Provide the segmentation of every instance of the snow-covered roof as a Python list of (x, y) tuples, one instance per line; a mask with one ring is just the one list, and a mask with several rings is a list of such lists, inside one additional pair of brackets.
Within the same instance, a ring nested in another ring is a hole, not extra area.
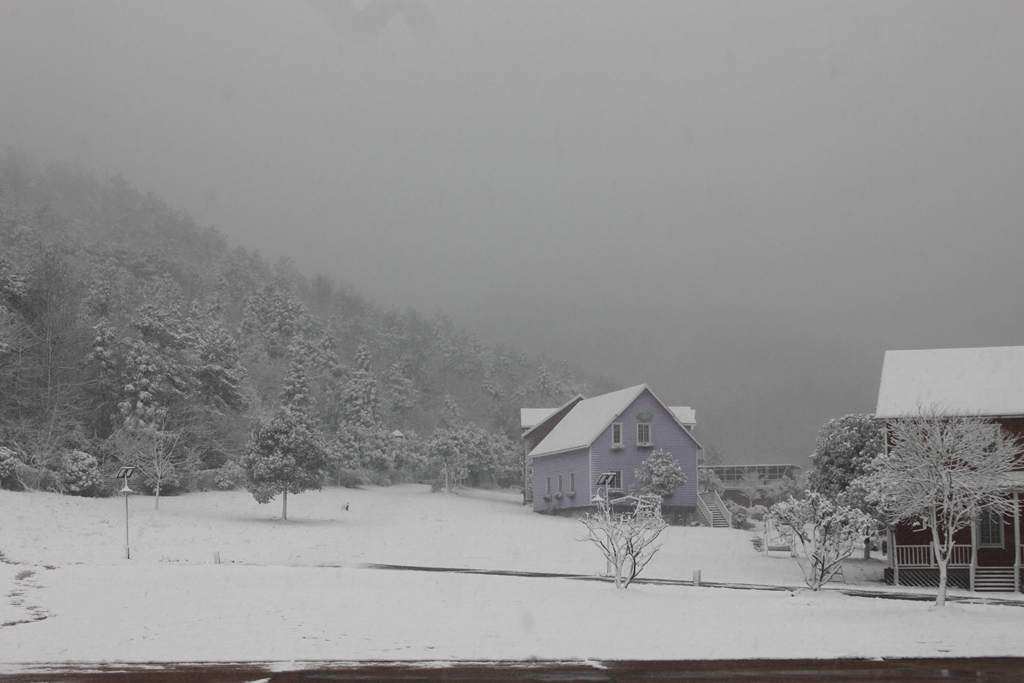
[(589, 446), (612, 421), (628, 407), (648, 385), (644, 384), (580, 401), (531, 452), (531, 456), (548, 455)]
[(986, 416), (1024, 415), (1024, 346), (885, 351), (875, 416), (881, 418), (893, 418), (932, 409), (945, 413)]
[(521, 416), (521, 428), (526, 429), (534, 427), (558, 410), (558, 408), (523, 408), (520, 410)]
[(692, 428), (696, 424), (695, 414), (695, 410), (689, 407), (681, 406), (676, 406), (672, 407), (669, 407), (669, 410), (674, 413), (678, 421), (684, 425)]
[[(547, 415), (543, 416), (532, 425), (528, 426), (524, 424), (522, 438), (525, 438), (535, 430), (539, 428), (565, 409), (570, 407), (583, 400), (582, 394), (577, 394), (564, 404), (554, 409), (536, 409), (548, 411)], [(524, 422), (523, 417), (521, 414), (521, 422)]]

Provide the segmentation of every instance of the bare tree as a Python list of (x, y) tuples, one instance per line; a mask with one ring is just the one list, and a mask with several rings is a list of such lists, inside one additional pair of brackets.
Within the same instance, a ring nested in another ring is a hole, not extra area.
[(868, 492), (867, 497), (892, 524), (916, 522), (931, 530), (933, 551), (939, 568), (939, 589), (935, 604), (940, 607), (945, 603), (948, 565), (957, 532), (970, 527), (983, 508), (987, 507), (997, 514), (1017, 514), (1011, 501), (1012, 483), (1008, 476), (1021, 449), (1020, 443), (989, 420), (961, 415), (942, 415), (933, 410), (893, 421), (889, 425), (890, 452), (875, 459), (868, 474), (861, 481)]
[(640, 496), (635, 510), (630, 513), (615, 513), (605, 500), (600, 501), (597, 512), (589, 513), (579, 520), (587, 527), (587, 536), (577, 540), (593, 542), (600, 550), (613, 568), (616, 588), (627, 588), (634, 578), (639, 574), (661, 547), (653, 544), (667, 525), (660, 514), (661, 500), (659, 496)]
[(755, 472), (747, 472), (737, 484), (737, 488), (742, 494), (748, 498), (748, 507), (754, 507), (754, 501), (764, 495), (766, 485), (761, 476)]
[(159, 510), (160, 489), (174, 478), (178, 468), (189, 454), (178, 447), (181, 435), (161, 430), (151, 425), (131, 427), (123, 427), (117, 430), (113, 436), (115, 446), (122, 464), (137, 466), (147, 483), (153, 486), (155, 495), (155, 508)]
[(769, 512), (770, 518), (781, 527), (787, 528), (791, 536), (800, 542), (801, 552), (797, 557), (806, 583), (812, 590), (816, 591), (833, 579), (842, 567), (842, 562), (852, 554), (856, 546), (873, 522), (870, 516), (858, 510), (836, 504), (818, 492), (812, 492), (806, 499), (798, 501), (792, 498), (787, 502), (773, 505)]

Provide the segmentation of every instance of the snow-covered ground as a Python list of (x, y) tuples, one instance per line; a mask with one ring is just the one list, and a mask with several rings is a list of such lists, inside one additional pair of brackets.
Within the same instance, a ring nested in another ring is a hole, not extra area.
[[(273, 660), (282, 662), (316, 660), (583, 659), (647, 659), (1016, 655), (1024, 649), (1024, 607), (956, 604), (937, 611), (927, 603), (852, 597), (829, 591), (813, 594), (804, 590), (794, 559), (762, 556), (750, 545), (751, 531), (671, 527), (663, 535), (663, 547), (643, 576), (689, 580), (698, 568), (704, 581), (793, 586), (790, 592), (638, 584), (622, 592), (607, 583), (565, 579), (381, 570), (365, 566), (372, 563), (597, 575), (604, 571), (604, 560), (592, 545), (578, 541), (583, 527), (576, 520), (536, 515), (520, 505), (517, 493), (471, 491), (447, 497), (418, 484), (361, 490), (331, 489), (289, 497), (289, 521), (280, 521), (280, 500), (260, 507), (247, 492), (214, 492), (163, 498), (157, 512), (150, 497), (130, 500), (131, 561), (124, 559), (124, 502), (120, 499), (89, 499), (0, 491), (0, 662)], [(851, 563), (846, 579), (880, 589), (881, 561)]]

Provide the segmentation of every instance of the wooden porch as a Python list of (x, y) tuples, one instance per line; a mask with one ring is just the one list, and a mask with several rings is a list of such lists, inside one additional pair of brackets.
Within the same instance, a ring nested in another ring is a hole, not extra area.
[[(1021, 592), (1022, 565), (1024, 561), (1024, 549), (1021, 545), (1021, 520), (1020, 493), (1014, 493), (1013, 538), (1007, 540), (1013, 543), (1012, 563), (1004, 554), (1001, 562), (979, 562), (980, 534), (978, 522), (970, 529), (970, 544), (955, 543), (947, 566), (948, 582), (950, 586), (955, 586), (975, 591)], [(924, 586), (932, 587), (938, 585), (938, 567), (933, 548), (930, 544), (896, 545), (895, 535), (891, 529), (888, 534), (888, 545), (894, 550), (889, 553), (889, 565), (885, 571), (885, 582), (893, 585)]]

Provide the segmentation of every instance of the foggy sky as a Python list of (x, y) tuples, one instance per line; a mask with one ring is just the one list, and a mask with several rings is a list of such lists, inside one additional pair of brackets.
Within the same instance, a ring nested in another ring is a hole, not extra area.
[(0, 147), (15, 146), (43, 163), (57, 161), (125, 179), (270, 257), (289, 256), (304, 272), (327, 271), (386, 306), (444, 312), (488, 342), (501, 341), (614, 378), (624, 387), (646, 381), (666, 403), (696, 408), (699, 440), (718, 446), (732, 462), (807, 462), (818, 428), (830, 418), (874, 409), (884, 350), (1024, 344), (1021, 302), (1024, 243), (1024, 4), (1017, 2), (539, 2), (377, 0), (294, 2), (60, 2), (0, 0)]

